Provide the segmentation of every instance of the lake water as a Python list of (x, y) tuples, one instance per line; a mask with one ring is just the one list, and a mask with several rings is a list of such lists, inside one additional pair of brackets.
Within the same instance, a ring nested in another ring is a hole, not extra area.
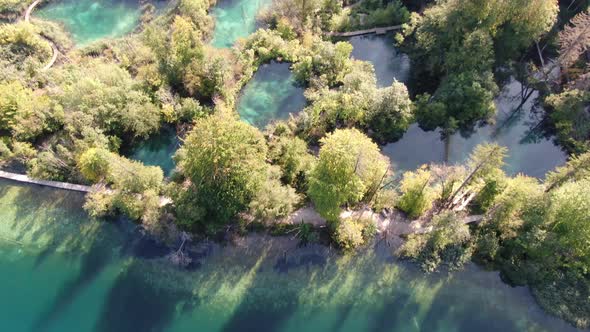
[[(546, 172), (566, 162), (567, 155), (553, 142), (552, 138), (542, 137), (533, 130), (540, 122), (543, 113), (535, 104), (538, 93), (534, 91), (519, 109), (520, 104), (529, 91), (523, 91), (521, 83), (512, 79), (503, 88), (500, 95), (495, 100), (497, 112), (495, 118), (495, 123), (477, 129), (469, 135), (454, 134), (446, 141), (441, 140), (440, 130), (427, 132), (419, 128), (418, 124), (413, 124), (400, 140), (383, 147), (383, 153), (388, 156), (392, 162), (394, 170), (401, 172), (415, 169), (424, 164), (433, 163), (460, 163), (465, 161), (476, 145), (486, 142), (495, 142), (509, 149), (505, 170), (510, 174), (522, 173), (542, 179)], [(410, 59), (395, 48), (392, 35), (379, 36), (375, 35), (355, 37), (348, 39), (355, 48), (352, 54), (354, 58), (371, 62), (374, 66), (379, 86), (389, 86), (394, 79), (405, 83), (409, 77)]]
[(216, 47), (221, 48), (228, 48), (233, 46), (237, 39), (247, 37), (257, 29), (257, 15), (262, 8), (271, 4), (273, 0), (219, 0), (215, 6), (211, 9), (211, 14), (215, 19), (215, 28), (213, 38), (211, 44)]
[(58, 1), (51, 1), (46, 5), (35, 11), (33, 15), (45, 19), (56, 21), (63, 23), (77, 45), (82, 46), (103, 38), (113, 38), (120, 37), (131, 32), (137, 26), (141, 14), (139, 9), (140, 3), (136, 0), (60, 0)]
[(173, 157), (180, 145), (180, 140), (177, 135), (175, 128), (168, 126), (164, 126), (160, 132), (144, 141), (138, 143), (127, 155), (131, 159), (143, 162), (145, 165), (162, 167), (165, 176), (170, 176), (175, 168)]
[(358, 60), (368, 61), (372, 63), (374, 67), (378, 86), (383, 87), (389, 86), (393, 83), (394, 79), (401, 82), (407, 82), (410, 72), (410, 60), (408, 56), (398, 51), (394, 44), (393, 34), (381, 35), (373, 35), (368, 35), (352, 37), (347, 39), (353, 46), (352, 57)]
[(303, 94), (304, 89), (297, 85), (290, 70), (291, 63), (279, 63), (274, 61), (270, 63), (262, 65), (255, 74), (253, 78), (245, 85), (241, 92), (238, 102), (237, 109), (241, 119), (263, 130), (269, 123), (275, 120), (281, 120), (288, 119), (290, 114), (294, 114), (299, 112), (306, 106), (306, 100)]
[(424, 275), (414, 267), (397, 262), (392, 258), (391, 249), (383, 244), (355, 255), (345, 256), (320, 245), (299, 248), (295, 240), (252, 235), (227, 245), (205, 242), (194, 245), (190, 251), (195, 263), (190, 271), (174, 268), (163, 257), (168, 251), (140, 235), (133, 226), (122, 221), (110, 222), (89, 219), (80, 207), (83, 201), (81, 194), (33, 186), (23, 186), (0, 180), (0, 291), (0, 320), (5, 331), (53, 331), (57, 332), (80, 331), (212, 331), (355, 331), (575, 331), (563, 321), (544, 315), (526, 288), (512, 288), (502, 283), (497, 272), (486, 272), (473, 265), (458, 273)]

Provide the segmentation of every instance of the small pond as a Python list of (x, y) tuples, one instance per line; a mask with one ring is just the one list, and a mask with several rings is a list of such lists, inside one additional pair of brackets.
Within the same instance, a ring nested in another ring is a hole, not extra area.
[(303, 94), (305, 88), (298, 86), (291, 72), (289, 63), (280, 63), (272, 61), (271, 63), (262, 65), (255, 74), (253, 78), (246, 84), (241, 93), (238, 102), (237, 108), (240, 115), (241, 119), (263, 130), (270, 123), (275, 120), (281, 120), (288, 119), (289, 114), (299, 112), (306, 106), (306, 100)]
[(129, 222), (92, 220), (82, 211), (83, 198), (81, 194), (35, 186), (22, 186), (0, 179), (0, 323), (4, 331), (44, 331), (51, 332), (84, 331), (106, 332), (149, 331), (187, 332), (192, 331), (224, 332), (241, 331), (271, 332), (320, 331), (366, 332), (375, 331), (409, 332), (416, 331), (468, 332), (475, 331), (555, 331), (566, 332), (575, 330), (563, 321), (547, 316), (535, 303), (528, 289), (503, 285), (497, 272), (487, 272), (473, 265), (460, 272), (425, 275), (413, 266), (397, 262), (384, 242), (359, 254), (343, 256), (327, 247), (316, 245), (301, 247), (290, 237), (270, 237), (251, 235), (226, 245), (209, 242), (194, 244), (189, 252), (195, 263), (191, 270), (182, 270), (172, 266), (163, 256), (169, 251), (145, 239)]
[(273, 0), (219, 0), (215, 6), (211, 11), (211, 15), (215, 17), (215, 28), (211, 44), (215, 47), (222, 48), (228, 48), (233, 46), (237, 39), (247, 37), (257, 29), (257, 15), (262, 8), (271, 4)]
[(131, 159), (140, 161), (149, 166), (158, 166), (162, 168), (165, 176), (170, 176), (175, 168), (173, 157), (180, 146), (180, 140), (177, 135), (175, 129), (171, 126), (164, 126), (158, 134), (152, 136), (144, 141), (140, 142), (132, 148), (130, 152), (125, 154)]
[(103, 38), (114, 38), (123, 36), (131, 32), (138, 25), (141, 14), (140, 11), (140, 1), (135, 0), (56, 0), (48, 3), (34, 12), (34, 15), (44, 19), (55, 21), (63, 23), (77, 45), (82, 46)]

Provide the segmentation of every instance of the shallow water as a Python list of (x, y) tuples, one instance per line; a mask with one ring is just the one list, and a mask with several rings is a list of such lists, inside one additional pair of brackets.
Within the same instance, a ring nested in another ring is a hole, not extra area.
[(56, 21), (63, 23), (77, 45), (82, 46), (103, 38), (113, 38), (120, 37), (131, 32), (138, 25), (140, 16), (139, 1), (135, 0), (59, 0), (51, 1), (40, 9), (35, 11), (33, 15), (46, 19)]
[(241, 93), (238, 102), (237, 108), (240, 115), (241, 119), (263, 130), (266, 125), (275, 120), (281, 120), (288, 119), (289, 114), (294, 114), (302, 110), (305, 106), (306, 100), (303, 94), (304, 88), (297, 86), (290, 69), (290, 63), (279, 63), (274, 61), (269, 64), (263, 64), (258, 70), (250, 81), (246, 84)]
[(165, 126), (158, 134), (151, 137), (146, 140), (139, 143), (126, 155), (131, 159), (143, 162), (145, 165), (162, 167), (165, 176), (170, 176), (175, 168), (173, 157), (180, 146), (180, 141), (177, 136), (176, 131), (173, 127)]
[(486, 272), (472, 265), (460, 273), (424, 275), (414, 268), (394, 261), (388, 247), (380, 246), (353, 256), (342, 256), (323, 246), (297, 247), (296, 242), (288, 238), (269, 238), (256, 234), (227, 246), (206, 242), (193, 246), (194, 268), (190, 271), (173, 268), (164, 258), (156, 258), (168, 252), (142, 239), (131, 224), (91, 220), (81, 211), (82, 195), (34, 186), (22, 186), (1, 180), (0, 185), (0, 289), (0, 320), (5, 331), (34, 331), (272, 331), (571, 331), (575, 330), (562, 321), (546, 316), (534, 302), (527, 288), (512, 288), (502, 283), (496, 272)]
[(233, 46), (237, 39), (246, 37), (257, 30), (257, 15), (261, 9), (271, 4), (273, 0), (219, 0), (215, 6), (211, 11), (211, 15), (215, 18), (215, 27), (213, 37), (211, 44), (216, 47), (221, 48), (228, 48)]

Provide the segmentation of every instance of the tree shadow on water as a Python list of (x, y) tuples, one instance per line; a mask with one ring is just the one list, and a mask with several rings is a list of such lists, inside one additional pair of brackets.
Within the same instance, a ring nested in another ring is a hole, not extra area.
[(48, 308), (35, 322), (33, 326), (33, 331), (43, 331), (55, 319), (64, 312), (69, 305), (75, 300), (76, 296), (82, 292), (88, 285), (94, 281), (111, 260), (111, 252), (106, 248), (101, 248), (98, 243), (100, 241), (94, 241), (91, 247), (81, 258), (81, 266), (80, 271), (77, 277), (65, 283), (58, 293), (54, 300)]
[(137, 263), (132, 263), (125, 272), (121, 273), (111, 289), (103, 306), (101, 315), (95, 327), (95, 332), (160, 331), (164, 331), (171, 322), (174, 317), (177, 305), (188, 298), (188, 294), (183, 294), (161, 289), (157, 289), (147, 281), (145, 272), (140, 269)]
[(451, 323), (455, 331), (478, 331), (482, 332), (489, 331), (517, 332), (522, 330), (522, 327), (517, 326), (517, 322), (512, 320), (498, 308), (491, 306), (482, 306), (481, 303), (470, 303), (460, 294), (450, 294), (446, 292), (440, 296), (435, 297), (421, 324), (420, 328), (425, 331), (432, 331), (444, 329)]
[[(262, 272), (258, 271), (240, 304), (236, 309), (232, 317), (223, 327), (222, 332), (272, 332), (279, 331), (282, 325), (289, 320), (292, 314), (297, 308), (297, 301), (298, 295), (296, 291), (285, 289), (281, 289), (281, 287), (269, 287), (268, 279), (261, 277)], [(270, 273), (276, 278), (289, 278), (289, 276), (281, 275), (272, 269), (268, 269), (263, 273)], [(282, 290), (277, 292), (277, 288)]]

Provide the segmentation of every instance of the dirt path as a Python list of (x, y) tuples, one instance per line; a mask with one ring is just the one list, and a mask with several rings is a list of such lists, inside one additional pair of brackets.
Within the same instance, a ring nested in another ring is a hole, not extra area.
[[(58, 51), (56, 47), (54, 42), (48, 38), (42, 35), (41, 36), (42, 38), (50, 44), (52, 51), (52, 56), (49, 62), (42, 68), (41, 69), (42, 71), (46, 71), (50, 69), (55, 63), (57, 59), (58, 55)], [(25, 22), (30, 23), (31, 14), (34, 9), (41, 1), (42, 0), (37, 0), (35, 1), (29, 5), (25, 13), (24, 20)]]

